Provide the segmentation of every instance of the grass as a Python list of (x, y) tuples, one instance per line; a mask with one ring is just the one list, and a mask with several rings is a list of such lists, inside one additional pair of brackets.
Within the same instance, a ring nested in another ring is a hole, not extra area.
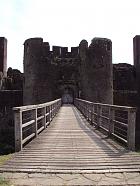
[(0, 186), (12, 186), (9, 181), (5, 179), (0, 176)]
[[(0, 155), (0, 166), (6, 162), (7, 160), (11, 158), (12, 154), (7, 154), (9, 155)], [(0, 176), (0, 186), (10, 186), (13, 184), (10, 184), (10, 182), (4, 178)]]
[(6, 161), (11, 158), (12, 154), (7, 154), (9, 155), (0, 155), (0, 165), (4, 164), (5, 162)]

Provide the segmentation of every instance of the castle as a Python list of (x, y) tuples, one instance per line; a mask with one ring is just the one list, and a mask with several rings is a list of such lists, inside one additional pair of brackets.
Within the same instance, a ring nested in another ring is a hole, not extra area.
[(25, 41), (24, 46), (24, 74), (25, 78), (24, 91), (24, 104), (34, 104), (41, 103), (59, 98), (61, 97), (63, 103), (73, 103), (73, 99), (77, 97), (91, 101), (98, 102), (113, 104), (113, 101), (112, 61), (112, 44), (111, 40), (104, 38), (94, 38), (89, 46), (86, 40), (81, 41), (78, 47), (71, 47), (71, 52), (68, 52), (68, 47), (53, 46), (51, 52), (49, 42), (43, 42), (43, 38), (32, 38)]
[[(112, 43), (110, 39), (102, 38), (94, 38), (88, 46), (87, 40), (82, 40), (78, 47), (71, 47), (71, 52), (68, 51), (68, 47), (53, 46), (51, 51), (49, 42), (43, 42), (43, 38), (31, 38), (26, 40), (24, 44), (24, 75), (17, 70), (6, 69), (7, 65), (7, 40), (4, 38), (0, 38), (0, 105), (0, 113), (8, 107), (18, 106), (22, 104), (26, 105), (29, 104), (37, 104), (53, 100), (57, 98), (62, 98), (62, 103), (73, 103), (75, 97), (95, 102), (99, 102), (103, 103), (133, 106), (137, 106), (136, 137), (136, 143), (139, 144), (140, 134), (140, 57), (140, 35), (133, 38), (134, 46), (134, 65), (124, 63), (116, 64), (112, 64)], [(4, 125), (7, 129), (10, 125)], [(22, 93), (22, 88), (23, 90), (23, 96)]]

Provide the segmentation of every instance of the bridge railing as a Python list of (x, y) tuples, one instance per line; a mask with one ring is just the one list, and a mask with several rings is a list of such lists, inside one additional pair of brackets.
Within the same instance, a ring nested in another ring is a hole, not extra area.
[(116, 137), (126, 143), (129, 149), (131, 150), (135, 150), (135, 130), (136, 112), (136, 108), (132, 107), (122, 106), (105, 104), (97, 103), (95, 103), (80, 99), (75, 99), (75, 105), (81, 112), (85, 117), (88, 120), (94, 125), (98, 128), (101, 128), (107, 132), (109, 137), (111, 135)]
[(15, 151), (17, 152), (21, 150), (22, 150), (24, 144), (25, 145), (30, 140), (34, 137), (37, 137), (38, 134), (49, 125), (52, 120), (58, 111), (61, 106), (61, 99), (58, 99), (53, 101), (41, 104), (35, 105), (30, 105), (18, 107), (14, 107), (13, 109), (14, 113), (15, 133)]

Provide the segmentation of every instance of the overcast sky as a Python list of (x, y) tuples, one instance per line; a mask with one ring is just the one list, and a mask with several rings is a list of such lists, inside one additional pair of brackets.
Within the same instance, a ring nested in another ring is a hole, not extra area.
[(103, 37), (111, 39), (113, 43), (113, 63), (128, 63), (133, 64), (133, 37), (136, 35), (140, 35), (140, 0), (0, 0), (0, 36), (8, 38), (8, 67), (16, 68), (22, 71), (23, 67), (23, 44), (26, 39), (33, 37), (42, 37), (44, 40), (49, 42), (52, 47), (52, 45), (67, 46), (69, 47), (74, 46), (78, 46), (82, 39), (86, 39), (89, 44), (94, 37)]

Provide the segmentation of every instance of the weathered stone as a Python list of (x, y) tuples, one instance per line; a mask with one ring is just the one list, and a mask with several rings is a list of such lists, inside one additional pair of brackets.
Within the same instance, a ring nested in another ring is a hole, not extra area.
[(82, 41), (80, 44), (81, 69), (80, 70), (82, 78), (81, 83), (82, 88), (81, 92), (82, 98), (91, 101), (95, 102), (99, 102), (111, 104), (113, 103), (113, 95), (112, 68), (112, 44), (111, 40), (104, 38), (94, 38), (91, 43), (89, 47), (87, 49), (87, 45), (86, 41)]
[(6, 77), (7, 69), (7, 39), (3, 37), (0, 37), (0, 72), (2, 72), (4, 76), (5, 77)]
[(94, 39), (88, 48), (88, 43), (84, 40), (80, 43), (79, 47), (72, 47), (69, 53), (67, 47), (63, 47), (53, 46), (53, 51), (51, 51), (45, 47), (50, 45), (43, 42), (43, 38), (33, 38), (25, 41), (24, 48), (24, 71), (25, 75), (24, 96), (24, 104), (33, 104), (42, 103), (48, 101), (53, 100), (57, 98), (62, 97), (63, 103), (72, 103), (75, 97), (80, 97), (91, 101), (107, 103), (112, 103), (112, 50), (111, 41), (107, 39), (98, 38)]

